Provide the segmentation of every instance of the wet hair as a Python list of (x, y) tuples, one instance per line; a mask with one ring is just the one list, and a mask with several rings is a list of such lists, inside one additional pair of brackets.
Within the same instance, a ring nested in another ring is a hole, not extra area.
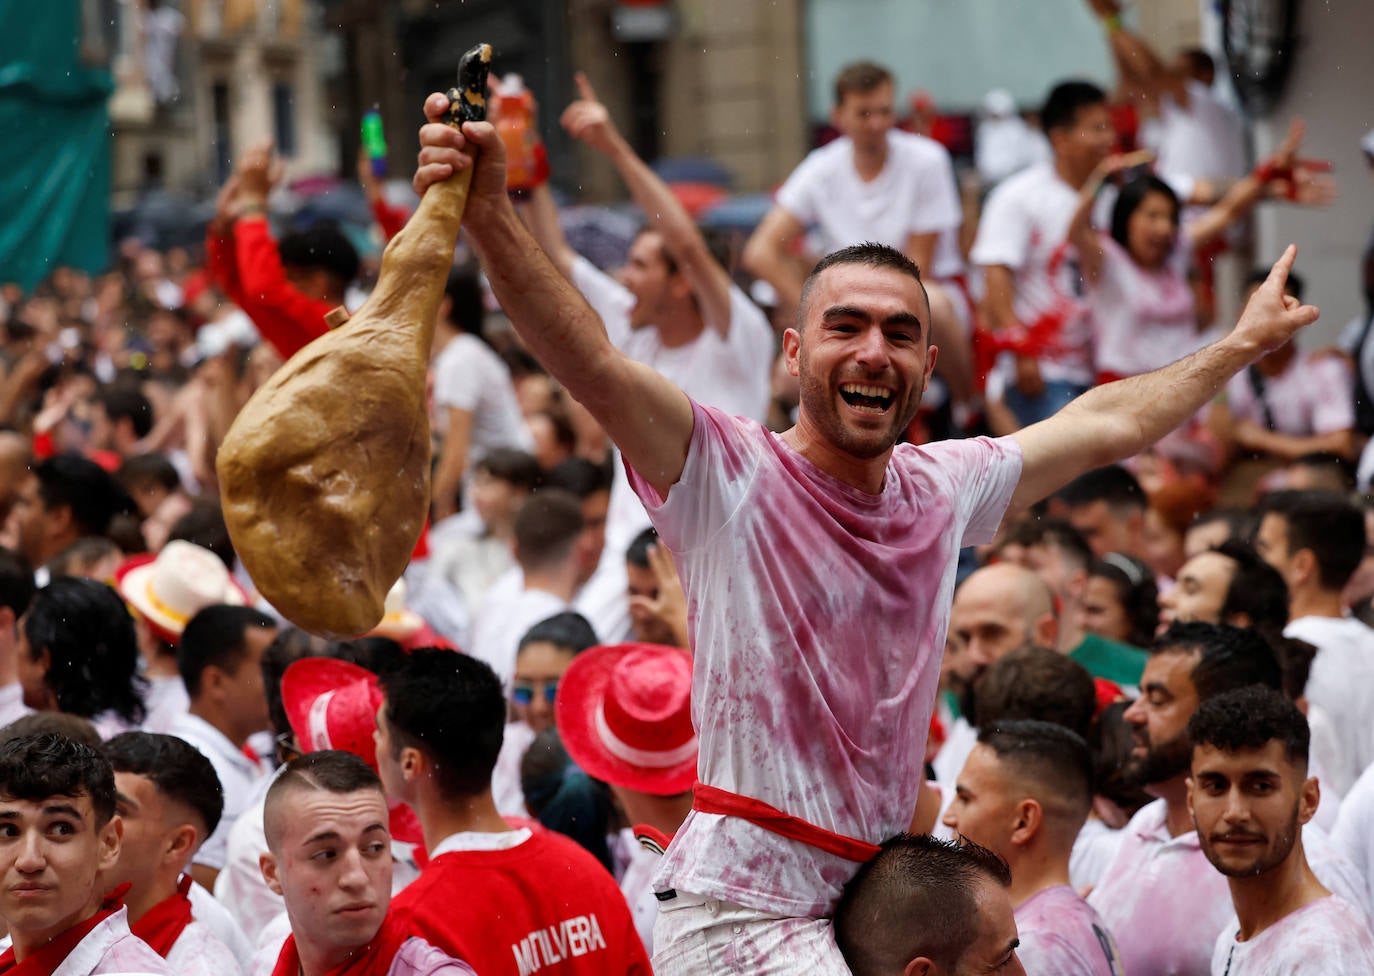
[(1272, 514), (1282, 518), (1286, 524), (1287, 552), (1294, 553), (1307, 548), (1315, 556), (1321, 588), (1331, 591), (1340, 590), (1353, 574), (1364, 556), (1366, 537), (1363, 511), (1356, 505), (1336, 492), (1315, 491), (1280, 491), (1265, 495), (1260, 504), (1261, 516)]
[(863, 865), (846, 887), (835, 913), (834, 932), (840, 951), (854, 976), (891, 976), (919, 955), (929, 958), (944, 971), (956, 972), (960, 960), (977, 939), (981, 929), (978, 907), (978, 887), (990, 881), (1006, 888), (1012, 879), (1006, 863), (996, 853), (971, 842), (944, 841), (925, 835), (900, 834), (882, 843), (879, 853)]
[(169, 530), (168, 541), (179, 540), (191, 542), (214, 553), (232, 573), (236, 560), (236, 553), (219, 504), (198, 500), (192, 506), (190, 510), (176, 520)]
[(221, 819), (223, 808), (223, 789), (213, 766), (199, 750), (175, 736), (140, 731), (132, 731), (117, 735), (104, 744), (101, 750), (116, 772), (141, 776), (151, 781), (159, 794), (195, 812), (203, 823), (202, 841), (214, 832)]
[(227, 605), (212, 605), (199, 610), (185, 626), (177, 651), (178, 668), (189, 696), (194, 700), (201, 693), (204, 671), (212, 665), (227, 674), (234, 675), (243, 666), (248, 654), (246, 635), (250, 628), (275, 629), (277, 624), (272, 618), (251, 607)]
[(355, 248), (338, 228), (327, 223), (318, 223), (305, 230), (286, 234), (279, 240), (278, 248), (283, 267), (309, 271), (319, 270), (326, 272), (333, 280), (341, 292), (358, 275), (359, 257)]
[(1089, 568), (1089, 576), (1103, 579), (1111, 584), (1130, 624), (1127, 642), (1138, 647), (1145, 647), (1152, 641), (1158, 624), (1158, 587), (1153, 573), (1148, 566), (1140, 560), (1120, 553), (1108, 553), (1104, 558), (1093, 561)]
[(475, 465), (475, 470), (484, 471), (492, 477), (519, 489), (533, 490), (540, 485), (543, 475), (537, 459), (527, 452), (509, 448), (496, 448), (486, 453)]
[(1096, 696), (1093, 678), (1083, 666), (1065, 655), (1045, 647), (1027, 646), (1007, 654), (989, 666), (975, 683), (972, 722), (978, 729), (1016, 720), (1035, 720), (1061, 726), (1081, 737), (1087, 735), (1096, 707)]
[(1188, 734), (1193, 746), (1210, 746), (1225, 752), (1261, 750), (1271, 741), (1281, 741), (1288, 759), (1305, 767), (1309, 759), (1310, 729), (1307, 719), (1292, 701), (1280, 693), (1261, 686), (1247, 686), (1218, 695), (1201, 704), (1189, 721)]
[(53, 797), (88, 797), (93, 810), (95, 827), (103, 828), (114, 815), (116, 802), (113, 770), (108, 760), (97, 751), (89, 746), (54, 733), (39, 733), (9, 740), (0, 745), (0, 798), (19, 801), (41, 801)]
[(548, 567), (556, 564), (570, 555), (577, 540), (584, 527), (581, 505), (577, 497), (564, 490), (545, 488), (530, 495), (517, 512), (514, 522), (514, 549), (517, 560), (523, 567)]
[(23, 716), (0, 729), (0, 749), (6, 741), (42, 733), (56, 734), (99, 750), (103, 741), (94, 726), (88, 719), (63, 712), (37, 711)]
[(127, 419), (136, 437), (144, 439), (151, 431), (154, 423), (153, 406), (146, 396), (138, 390), (117, 386), (112, 386), (98, 393), (96, 399), (102, 406), (111, 425), (116, 425), (119, 421)]
[(1110, 221), (1110, 236), (1123, 249), (1129, 251), (1129, 221), (1150, 194), (1158, 194), (1165, 197), (1172, 209), (1172, 222), (1176, 231), (1179, 223), (1181, 205), (1177, 195), (1167, 183), (1152, 175), (1144, 175), (1131, 180), (1121, 187), (1112, 209)]
[(111, 710), (129, 724), (140, 725), (146, 714), (143, 698), (146, 682), (138, 673), (140, 658), (133, 621), (121, 597), (107, 584), (85, 578), (59, 577), (35, 595), (24, 621), (24, 631), (32, 659), (38, 661), (46, 651), (50, 664), (42, 680), (56, 698), (58, 710), (90, 718)]
[(585, 458), (573, 457), (556, 464), (544, 476), (544, 488), (560, 490), (572, 495), (582, 501), (599, 492), (610, 492), (614, 473), (608, 464), (598, 464)]
[(450, 269), (445, 285), (444, 293), (451, 303), (449, 318), (452, 324), (461, 331), (481, 337), (485, 313), (481, 285), (476, 268), (470, 265), (461, 265)]
[(893, 75), (885, 68), (871, 61), (859, 61), (845, 65), (837, 75), (834, 84), (834, 100), (837, 107), (841, 105), (848, 94), (865, 94), (886, 85), (894, 85)]
[(79, 535), (104, 535), (116, 513), (135, 511), (132, 500), (115, 478), (93, 461), (78, 455), (65, 453), (53, 456), (37, 464), (33, 470), (39, 482), (39, 494), (46, 509), (65, 507), (69, 509)]
[(529, 812), (546, 828), (570, 837), (595, 857), (609, 871), (614, 869), (607, 840), (613, 808), (611, 792), (605, 784), (590, 777), (573, 763), (562, 743), (556, 728), (549, 728), (539, 734), (531, 744), (520, 763), (521, 786)]
[(308, 791), (321, 791), (339, 795), (344, 795), (362, 791), (373, 791), (384, 797), (383, 787), (377, 773), (356, 755), (342, 750), (321, 750), (299, 756), (286, 764), (268, 789), (264, 803), (263, 820), (270, 849), (277, 850), (283, 828), (281, 806), (289, 794)]
[(979, 729), (978, 742), (992, 750), (1022, 782), (1036, 785), (1037, 795), (1047, 812), (1056, 815), (1070, 844), (1081, 828), (1091, 810), (1093, 794), (1093, 770), (1091, 754), (1083, 737), (1057, 723), (1031, 720), (1004, 721)]
[(595, 632), (588, 621), (580, 614), (569, 610), (552, 616), (535, 624), (521, 637), (518, 646), (520, 650), (533, 643), (546, 642), (575, 655), (599, 643)]
[(1189, 677), (1201, 702), (1230, 690), (1256, 684), (1278, 691), (1282, 688), (1282, 673), (1274, 650), (1254, 629), (1196, 622), (1179, 623), (1175, 621), (1150, 649), (1152, 654), (1181, 652), (1200, 655)]
[(1057, 129), (1072, 128), (1076, 123), (1080, 109), (1106, 104), (1107, 95), (1098, 85), (1082, 80), (1070, 80), (1058, 84), (1051, 90), (1041, 111), (1041, 126), (1047, 136)]
[[(919, 286), (927, 305), (927, 317), (929, 318), (929, 303), (920, 269), (906, 254), (888, 245), (871, 242), (864, 242), (839, 249), (828, 254), (818, 262), (804, 281), (798, 306), (798, 329), (804, 325), (805, 313), (810, 295), (817, 280), (829, 268), (840, 265), (858, 265), (878, 269), (890, 270), (911, 277)], [(927, 336), (929, 332), (929, 320), (924, 325)]]
[(181, 487), (180, 477), (174, 465), (165, 455), (158, 453), (147, 453), (125, 459), (116, 474), (117, 479), (129, 490), (143, 484), (151, 484), (159, 486), (168, 491), (174, 491)]
[(1231, 560), (1235, 567), (1220, 612), (1221, 620), (1226, 621), (1244, 613), (1252, 626), (1267, 636), (1280, 634), (1289, 620), (1289, 593), (1282, 575), (1264, 560), (1249, 546), (1234, 540), (1229, 540), (1211, 550)]
[(452, 800), (477, 795), (490, 788), (491, 775), (501, 748), (507, 706), (500, 680), (487, 664), (465, 654), (433, 647), (412, 651), (405, 668), (378, 678), (386, 696), (385, 713), (396, 757), (404, 747), (417, 748), (428, 757), (435, 767), (435, 782), (443, 796)]
[[(1296, 299), (1301, 303), (1305, 290), (1305, 281), (1296, 271), (1289, 271), (1286, 281), (1286, 292)], [(1270, 269), (1264, 268), (1255, 268), (1247, 275), (1244, 291), (1264, 283), (1269, 277)]]
[(33, 572), (21, 555), (8, 549), (0, 548), (0, 607), (10, 608), (17, 620), (26, 612), (36, 592), (36, 588)]
[(1053, 496), (1070, 509), (1075, 509), (1102, 500), (1114, 514), (1124, 515), (1134, 511), (1143, 513), (1147, 507), (1147, 498), (1137, 479), (1126, 469), (1119, 465), (1106, 465), (1086, 472), (1071, 481)]
[(631, 542), (626, 551), (626, 562), (642, 569), (650, 568), (649, 552), (659, 541), (658, 533), (654, 528), (650, 527), (640, 532)]

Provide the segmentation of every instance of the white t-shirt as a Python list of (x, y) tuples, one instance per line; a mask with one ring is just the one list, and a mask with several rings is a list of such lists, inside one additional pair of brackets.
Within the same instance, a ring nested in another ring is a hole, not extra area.
[(1081, 276), (1071, 253), (1058, 263), (1058, 275), (1051, 279), (1052, 262), (1065, 239), (1080, 202), (1080, 193), (1060, 178), (1052, 164), (1040, 164), (1022, 171), (1000, 183), (987, 198), (969, 260), (980, 266), (1004, 265), (1014, 272), (1013, 310), (1021, 324), (1029, 326), (1044, 314), (1062, 306), (1067, 314), (1058, 340), (1061, 348), (1040, 358), (1042, 378), (1088, 384), (1093, 378), (1090, 356), (1091, 326), (1082, 301), (1083, 289)]
[(1280, 375), (1262, 378), (1263, 402), (1257, 395), (1248, 370), (1243, 370), (1229, 380), (1226, 389), (1227, 402), (1234, 419), (1248, 420), (1265, 427), (1264, 404), (1268, 406), (1277, 432), (1294, 436), (1309, 436), (1354, 428), (1353, 382), (1348, 365), (1336, 355), (1315, 356), (1299, 352)]
[(1234, 918), (1217, 939), (1211, 962), (1212, 976), (1305, 976), (1316, 972), (1326, 976), (1367, 976), (1374, 971), (1374, 938), (1365, 919), (1338, 895), (1331, 895), (1317, 900), (1291, 913), (1245, 942), (1237, 941), (1238, 925)]
[[(826, 474), (758, 424), (693, 404), (694, 428), (683, 472), (665, 501), (633, 471), (630, 478), (677, 563), (688, 600), (694, 659), (691, 717), (699, 738), (699, 778), (705, 784), (752, 798), (838, 834), (875, 844), (909, 827), (923, 766), (908, 746), (925, 741), (934, 704), (959, 548), (992, 537), (1021, 475), (1021, 454), (1014, 440), (981, 438), (895, 448), (881, 495), (868, 495)], [(676, 836), (653, 883), (657, 891), (671, 888), (785, 916), (816, 917), (831, 914), (856, 864), (735, 818), (692, 812)]]
[[(811, 227), (823, 254), (861, 242), (877, 242), (905, 251), (910, 236), (929, 233), (956, 234), (962, 222), (962, 213), (950, 155), (943, 145), (930, 138), (894, 129), (888, 133), (888, 156), (883, 168), (873, 180), (863, 181), (853, 163), (853, 142), (844, 136), (810, 152), (776, 192), (776, 203), (803, 224)], [(955, 247), (952, 263), (949, 248), (938, 248), (930, 274), (942, 278), (962, 272), (962, 262)]]
[(532, 626), (571, 608), (567, 600), (543, 590), (522, 588), (509, 599), (498, 599), (491, 595), (479, 611), (472, 629), (472, 638), (466, 650), (472, 656), (487, 663), (500, 679), (503, 688), (509, 691), (514, 673), (516, 657), (520, 640)]
[(1102, 820), (1089, 817), (1075, 840), (1070, 859), (1070, 881), (1075, 889), (1093, 888), (1099, 883), (1123, 839), (1123, 830), (1112, 828)]
[(1363, 773), (1341, 802), (1339, 817), (1330, 837), (1333, 846), (1348, 858), (1363, 881), (1367, 897), (1374, 902), (1374, 765)]
[(1234, 179), (1243, 176), (1247, 170), (1247, 155), (1243, 122), (1234, 111), (1220, 101), (1208, 87), (1190, 79), (1186, 84), (1189, 105), (1185, 109), (1167, 95), (1160, 99), (1159, 125), (1147, 129), (1157, 154), (1156, 169), (1162, 174), (1190, 179)]
[(238, 976), (246, 970), (230, 951), (199, 918), (195, 918), (181, 933), (165, 957), (169, 968), (180, 976)]
[(1306, 698), (1314, 705), (1320, 707), (1329, 720), (1333, 740), (1322, 751), (1325, 777), (1343, 798), (1363, 772), (1374, 760), (1374, 652), (1374, 630), (1353, 617), (1335, 618), (1306, 616), (1290, 621), (1284, 630), (1284, 636), (1304, 640), (1317, 648), (1306, 689)]
[(494, 448), (509, 448), (530, 451), (534, 445), (532, 436), (524, 421), (508, 369), (495, 352), (476, 336), (461, 332), (449, 342), (434, 362), (433, 371), (434, 378), (432, 427), (437, 434), (447, 434), (449, 407), (473, 413), (467, 470)]
[(1016, 907), (1014, 915), (1020, 943), (1016, 952), (1028, 976), (1121, 976), (1124, 972), (1111, 935), (1095, 910), (1069, 885), (1057, 885), (1040, 891)]
[(1088, 305), (1094, 332), (1094, 359), (1097, 372), (1129, 376), (1142, 374), (1169, 364), (1199, 349), (1204, 344), (1198, 329), (1192, 291), (1186, 279), (1187, 247), (1179, 241), (1164, 268), (1152, 271), (1138, 266), (1121, 246), (1107, 234), (1100, 234), (1103, 256), (1099, 279), (1088, 288)]

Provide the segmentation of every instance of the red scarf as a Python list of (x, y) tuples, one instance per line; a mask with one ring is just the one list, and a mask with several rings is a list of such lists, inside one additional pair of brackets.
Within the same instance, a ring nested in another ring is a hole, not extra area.
[[(320, 976), (385, 976), (390, 969), (396, 954), (411, 934), (405, 924), (390, 910), (376, 936), (364, 947), (355, 951), (347, 961), (326, 971)], [(298, 976), (302, 969), (294, 935), (288, 935), (271, 976)]]
[(176, 893), (151, 908), (131, 926), (132, 933), (150, 946), (160, 957), (166, 957), (186, 927), (193, 921), (192, 904), (188, 895), (193, 878), (186, 876), (180, 880)]
[(14, 947), (9, 948), (0, 956), (0, 972), (9, 976), (50, 976), (83, 939), (88, 935), (102, 922), (123, 907), (123, 897), (130, 886), (125, 883), (106, 896), (93, 916), (61, 933), (46, 944), (28, 955), (21, 963), (16, 961)]

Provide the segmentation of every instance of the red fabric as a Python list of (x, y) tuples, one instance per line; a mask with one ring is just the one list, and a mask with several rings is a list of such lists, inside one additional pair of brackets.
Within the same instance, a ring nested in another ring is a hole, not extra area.
[(433, 858), (421, 875), (392, 900), (393, 911), (407, 920), (410, 930), (449, 955), (461, 958), (483, 976), (513, 976), (522, 971), (536, 971), (546, 976), (650, 976), (652, 970), (624, 898), (611, 875), (586, 850), (564, 836), (537, 829), (530, 839), (510, 850), (448, 852)]
[(206, 269), (211, 279), (234, 304), (242, 307), (242, 289), (238, 274), (235, 250), (235, 240), (232, 230), (224, 236), (216, 235), (211, 228), (207, 231), (206, 246)]
[[(1003, 352), (1011, 352), (1016, 355), (1037, 358), (1060, 351), (1060, 337), (1065, 323), (1080, 310), (1081, 305), (1062, 293), (1049, 308), (1028, 325), (1019, 325), (994, 331), (976, 325), (973, 334), (973, 346), (977, 384), (982, 389), (998, 355)], [(1058, 248), (1051, 258), (1047, 271), (1050, 281), (1056, 280), (1060, 268), (1068, 254), (1069, 246), (1067, 242)]]
[[(343, 964), (326, 970), (324, 976), (386, 976), (392, 965), (396, 954), (411, 934), (393, 911), (389, 911), (375, 938)], [(300, 969), (300, 960), (293, 934), (287, 936), (271, 976), (298, 976)]]
[(57, 454), (55, 441), (50, 430), (34, 433), (33, 439), (32, 450), (35, 460), (44, 460)]
[(338, 306), (306, 296), (287, 281), (276, 244), (271, 235), (266, 221), (262, 219), (242, 219), (235, 223), (234, 240), (237, 273), (241, 286), (241, 299), (236, 302), (250, 317), (264, 338), (274, 346), (284, 359), (288, 359), (306, 345), (329, 331), (323, 317)]
[(764, 802), (698, 783), (693, 790), (693, 809), (700, 812), (741, 818), (771, 832), (857, 863), (867, 862), (880, 851), (877, 845), (838, 834), (781, 811)]
[(12, 946), (0, 955), (0, 973), (16, 976), (50, 976), (57, 969), (76, 946), (102, 922), (123, 907), (123, 897), (130, 887), (125, 883), (106, 896), (93, 916), (60, 934), (45, 945), (27, 956), (21, 963), (15, 960), (15, 952)]
[(146, 943), (165, 959), (185, 929), (193, 920), (192, 905), (188, 895), (192, 880), (190, 876), (184, 876), (180, 882), (176, 893), (153, 907), (130, 926), (131, 932)]
[(385, 199), (379, 197), (371, 202), (371, 212), (382, 233), (384, 242), (388, 242), (402, 229), (409, 217), (409, 212), (402, 207), (390, 205)]

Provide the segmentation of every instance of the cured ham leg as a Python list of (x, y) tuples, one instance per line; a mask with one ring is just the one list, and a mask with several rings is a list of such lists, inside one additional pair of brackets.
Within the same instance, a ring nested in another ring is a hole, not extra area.
[[(425, 401), (426, 375), (434, 325), (465, 207), (471, 175), (470, 167), (428, 190), (414, 215), (385, 249), (377, 286), (358, 314), (331, 313), (346, 322), (295, 354), (245, 405), (222, 443), (216, 462), (226, 523), (238, 554), (259, 592), (287, 619), (308, 632), (330, 638), (352, 637), (372, 629), (383, 617), (386, 594), (404, 570), (423, 527), (430, 500), (430, 435)], [(467, 53), (459, 64), (459, 88), (451, 91), (450, 124), (484, 120), (486, 81), (492, 49), (483, 43)]]

